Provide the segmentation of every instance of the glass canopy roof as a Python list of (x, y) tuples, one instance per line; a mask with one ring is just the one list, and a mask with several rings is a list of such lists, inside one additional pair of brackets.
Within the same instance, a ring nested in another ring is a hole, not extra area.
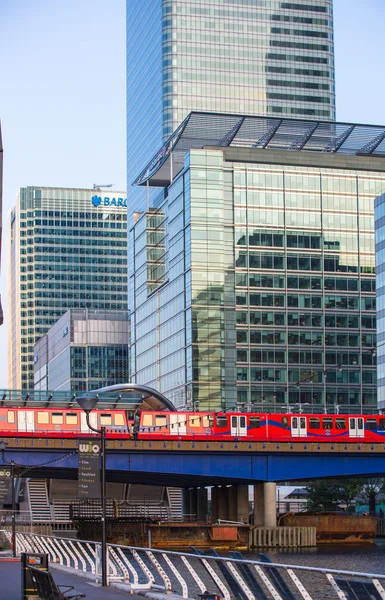
[(133, 185), (148, 185), (158, 187), (166, 187), (183, 167), (184, 154), (190, 149), (208, 147), (231, 147), (297, 151), (322, 152), (361, 156), (385, 156), (385, 126), (369, 125), (323, 121), (288, 119), (281, 119), (273, 117), (235, 115), (212, 113), (191, 112), (148, 164), (133, 183)]

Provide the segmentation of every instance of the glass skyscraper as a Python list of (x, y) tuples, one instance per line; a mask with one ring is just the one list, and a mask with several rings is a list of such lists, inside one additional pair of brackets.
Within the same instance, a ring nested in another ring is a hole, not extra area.
[(376, 252), (376, 283), (377, 305), (377, 357), (378, 369), (377, 374), (378, 396), (378, 406), (381, 411), (385, 413), (385, 194), (383, 194), (375, 200), (375, 230)]
[[(215, 112), (329, 120), (335, 120), (333, 17), (332, 0), (302, 0), (293, 2), (278, 0), (145, 0), (128, 0), (127, 5), (127, 145), (128, 191), (130, 212), (141, 210), (146, 204), (146, 194), (141, 190), (132, 190), (131, 184), (142, 168), (189, 113), (193, 110)], [(156, 190), (148, 193), (147, 205), (156, 201)]]
[(69, 308), (88, 309), (127, 310), (127, 201), (125, 192), (66, 188), (26, 187), (19, 190), (9, 221), (9, 242), (8, 329), (9, 351), (8, 385), (10, 389), (32, 389), (34, 385), (34, 345)]
[(176, 405), (189, 404), (213, 410), (245, 405), (261, 410), (307, 410), (311, 412), (371, 412), (376, 409), (376, 311), (374, 221), (374, 199), (385, 191), (385, 128), (326, 122), (300, 121), (192, 113), (159, 163), (156, 156), (149, 164), (148, 179), (142, 185), (160, 186), (166, 180), (173, 162), (175, 169), (173, 180), (165, 189), (163, 202), (136, 216), (130, 247), (135, 268), (131, 283), (132, 318), (131, 373), (134, 381), (158, 388)]

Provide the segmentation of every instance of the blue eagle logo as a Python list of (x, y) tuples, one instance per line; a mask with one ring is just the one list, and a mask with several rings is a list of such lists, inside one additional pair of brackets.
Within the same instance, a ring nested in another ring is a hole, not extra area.
[(100, 196), (94, 195), (92, 198), (92, 202), (95, 207), (98, 207), (102, 201), (102, 198)]

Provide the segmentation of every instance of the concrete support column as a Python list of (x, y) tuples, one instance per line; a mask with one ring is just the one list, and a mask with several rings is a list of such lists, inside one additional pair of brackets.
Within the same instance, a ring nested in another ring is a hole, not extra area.
[(254, 485), (254, 525), (261, 527), (263, 527), (265, 523), (265, 517), (264, 494), (264, 483), (259, 483)]
[(197, 489), (197, 510), (196, 514), (198, 522), (207, 522), (208, 508), (208, 492), (206, 488)]
[(239, 522), (248, 523), (249, 521), (249, 504), (248, 489), (248, 485), (236, 485), (237, 493), (237, 505), (236, 516), (235, 520)]
[(228, 488), (224, 487), (220, 487), (222, 488), (218, 488), (218, 519), (228, 520), (229, 508), (229, 497)]
[(267, 482), (263, 484), (264, 492), (264, 527), (273, 527), (277, 526), (277, 520), (276, 497), (276, 482)]
[(211, 514), (212, 522), (216, 522), (218, 518), (219, 513), (218, 502), (219, 492), (220, 488), (216, 487), (212, 487), (211, 490)]
[(228, 515), (225, 519), (232, 521), (236, 521), (237, 519), (237, 490), (238, 486), (232, 486), (228, 488), (227, 487), (228, 503)]
[(187, 489), (183, 489), (182, 496), (182, 507), (183, 515), (191, 514), (190, 513), (190, 499), (189, 490)]
[(195, 488), (189, 490), (190, 500), (190, 515), (197, 517), (198, 507), (198, 490)]

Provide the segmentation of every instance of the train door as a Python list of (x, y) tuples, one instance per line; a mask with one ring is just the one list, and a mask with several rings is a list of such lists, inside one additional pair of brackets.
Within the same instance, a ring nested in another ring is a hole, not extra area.
[(18, 432), (32, 432), (35, 430), (34, 411), (17, 410), (18, 418)]
[(234, 436), (246, 436), (247, 434), (247, 429), (246, 416), (238, 416), (234, 415), (232, 416), (231, 417), (231, 435)]
[(170, 413), (169, 421), (170, 423), (170, 434), (183, 435), (187, 434), (186, 433), (186, 427), (187, 415), (185, 414), (174, 414)]
[(307, 435), (307, 430), (306, 417), (302, 416), (298, 416), (300, 417), (291, 417), (291, 433), (292, 437), (306, 437)]
[[(81, 412), (81, 433), (85, 433), (87, 434), (92, 433), (92, 430), (90, 430), (87, 424), (86, 414), (83, 412)], [(95, 428), (97, 428), (97, 414), (92, 412), (89, 415), (89, 417), (90, 425)]]
[(351, 437), (355, 437), (360, 438), (364, 437), (364, 421), (362, 417), (349, 417), (349, 436)]

